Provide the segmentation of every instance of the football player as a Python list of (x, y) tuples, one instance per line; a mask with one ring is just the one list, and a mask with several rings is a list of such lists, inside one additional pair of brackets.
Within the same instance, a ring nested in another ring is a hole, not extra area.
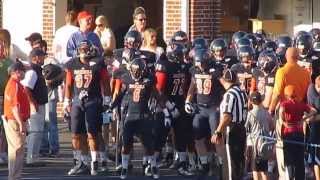
[(129, 63), (128, 68), (129, 73), (125, 73), (121, 75), (121, 80), (122, 84), (119, 93), (116, 94), (113, 105), (110, 107), (113, 108), (120, 103), (123, 112), (122, 121), (124, 121), (123, 132), (122, 167), (120, 179), (125, 179), (127, 178), (130, 153), (132, 149), (134, 134), (141, 138), (143, 144), (146, 151), (146, 155), (151, 164), (151, 169), (152, 175), (154, 179), (159, 179), (159, 172), (156, 166), (156, 160), (154, 156), (154, 152), (152, 128), (152, 118), (151, 113), (148, 107), (148, 102), (152, 95), (155, 91), (153, 78), (145, 75), (147, 69), (145, 60), (141, 58), (135, 58)]
[(262, 51), (258, 59), (257, 66), (258, 70), (256, 70), (254, 74), (255, 88), (253, 88), (253, 91), (257, 91), (262, 95), (263, 101), (262, 103), (265, 108), (268, 108), (270, 104), (275, 80), (275, 75), (277, 70), (279, 66), (279, 63), (275, 53), (266, 51)]
[(230, 47), (227, 51), (227, 56), (232, 56), (236, 58), (237, 56), (237, 54), (236, 45), (239, 40), (239, 39), (243, 38), (246, 34), (246, 32), (241, 31), (237, 31), (239, 32), (235, 32), (232, 36), (232, 38), (231, 42)]
[[(218, 111), (219, 103), (221, 102), (224, 91), (224, 89), (220, 83), (219, 79), (222, 74), (223, 67), (210, 59), (210, 55), (207, 50), (203, 49), (196, 49), (193, 57), (195, 65), (191, 70), (192, 77), (190, 85), (185, 103), (185, 111), (190, 114), (195, 114), (193, 121), (193, 129), (197, 153), (199, 157), (202, 169), (201, 175), (206, 175), (209, 171), (209, 164), (208, 160), (210, 153), (208, 137), (213, 134), (217, 126), (219, 120)], [(194, 95), (197, 97), (193, 99)]]
[(289, 36), (279, 36), (276, 40), (277, 48), (276, 53), (278, 60), (280, 64), (280, 66), (284, 65), (286, 62), (285, 54), (287, 49), (287, 48), (292, 47), (292, 42), (293, 44), (291, 37)]
[(187, 145), (191, 144), (192, 140), (192, 126), (191, 119), (184, 110), (184, 105), (186, 93), (188, 85), (189, 69), (188, 65), (184, 63), (184, 55), (183, 51), (184, 47), (178, 43), (173, 45), (173, 49), (167, 53), (167, 59), (159, 60), (156, 65), (156, 78), (157, 84), (156, 86), (158, 91), (161, 96), (162, 101), (165, 102), (166, 108), (163, 109), (164, 118), (158, 120), (159, 122), (163, 122), (164, 126), (157, 126), (155, 130), (156, 132), (156, 146), (158, 146), (158, 152), (161, 148), (161, 144), (162, 146), (166, 140), (167, 134), (171, 126), (174, 133), (174, 137), (175, 149), (177, 153), (179, 161), (178, 170), (179, 174), (188, 176), (193, 175), (188, 171), (187, 155), (186, 151)]
[(248, 46), (242, 46), (244, 47), (240, 47), (238, 51), (239, 63), (232, 66), (231, 69), (233, 71), (237, 74), (239, 81), (241, 90), (244, 90), (248, 95), (252, 90), (252, 85), (253, 71), (257, 70), (254, 67), (255, 60), (254, 62), (254, 51), (252, 47)]
[[(108, 104), (111, 98), (107, 96), (107, 90), (106, 90), (108, 79), (108, 75), (102, 59), (96, 58), (95, 50), (89, 41), (86, 40), (81, 42), (78, 48), (78, 57), (66, 64), (66, 82), (64, 108), (71, 113), (72, 144), (75, 151), (75, 155), (78, 163), (69, 171), (68, 175), (73, 175), (86, 168), (86, 166), (81, 158), (81, 151), (83, 151), (85, 143), (80, 143), (84, 141), (88, 141), (91, 154), (91, 175), (97, 175), (98, 162), (97, 159), (98, 144), (97, 139), (98, 131), (101, 125), (102, 99), (104, 104)], [(87, 140), (85, 138), (87, 134)]]
[(308, 32), (307, 34), (303, 34), (298, 36), (295, 41), (295, 47), (297, 47), (299, 51), (298, 64), (302, 67), (306, 68), (310, 73), (312, 78), (312, 81), (314, 81), (316, 75), (320, 72), (320, 68), (319, 57), (314, 51), (312, 47), (313, 40), (311, 35)]
[(227, 45), (224, 39), (220, 38), (213, 40), (210, 45), (210, 50), (212, 59), (218, 64), (220, 64), (225, 68), (223, 69), (229, 68), (227, 69), (231, 68), (231, 66), (237, 63), (238, 63), (238, 61), (235, 57), (231, 56), (226, 56), (227, 46)]

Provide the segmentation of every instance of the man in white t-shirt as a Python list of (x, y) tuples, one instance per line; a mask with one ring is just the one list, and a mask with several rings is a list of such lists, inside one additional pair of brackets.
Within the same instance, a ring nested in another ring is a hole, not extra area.
[(71, 59), (68, 57), (66, 53), (67, 51), (67, 43), (69, 39), (73, 33), (79, 30), (80, 29), (76, 26), (77, 22), (77, 17), (75, 12), (74, 11), (70, 11), (66, 13), (65, 20), (66, 24), (58, 29), (55, 34), (55, 36), (53, 41), (52, 48), (55, 59), (57, 59), (58, 60), (60, 64), (64, 64)]
[(30, 70), (26, 71), (25, 76), (21, 83), (25, 88), (25, 93), (26, 91), (30, 104), (30, 117), (28, 121), (28, 125), (27, 148), (27, 166), (43, 166), (43, 164), (38, 162), (41, 143), (43, 132), (45, 116), (45, 105), (48, 101), (48, 92), (45, 80), (43, 76), (41, 67), (44, 63), (45, 53), (42, 49), (36, 48), (31, 51), (30, 56), (31, 59), (30, 64)]

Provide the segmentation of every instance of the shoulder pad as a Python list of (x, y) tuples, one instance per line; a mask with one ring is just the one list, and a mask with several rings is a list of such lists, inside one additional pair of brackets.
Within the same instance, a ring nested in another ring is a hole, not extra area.
[(209, 71), (211, 73), (215, 72), (217, 70), (214, 68), (210, 68)]
[(155, 69), (156, 71), (165, 72), (167, 71), (167, 68), (165, 67), (166, 66), (160, 63), (158, 63), (155, 65)]
[(73, 58), (67, 62), (64, 66), (65, 69), (72, 69), (72, 68), (75, 63), (77, 59), (75, 58)]
[(144, 84), (148, 84), (152, 83), (152, 80), (149, 78), (144, 78), (143, 81)]
[(123, 48), (119, 48), (121, 49), (117, 49), (113, 50), (113, 56), (117, 57), (121, 57), (122, 56)]
[(232, 60), (230, 59), (232, 58), (228, 57), (226, 59), (225, 57), (225, 62), (228, 62)]
[(92, 61), (90, 61), (89, 64), (89, 66), (93, 66), (97, 64), (96, 62)]

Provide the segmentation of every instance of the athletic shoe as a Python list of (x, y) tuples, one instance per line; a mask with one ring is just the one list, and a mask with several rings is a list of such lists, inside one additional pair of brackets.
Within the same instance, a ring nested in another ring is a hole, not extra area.
[(88, 168), (83, 162), (79, 161), (78, 164), (73, 167), (73, 168), (69, 170), (68, 175), (76, 175), (89, 174), (89, 170)]
[(180, 164), (179, 160), (177, 160), (173, 161), (173, 162), (169, 167), (169, 169), (173, 170), (177, 170), (179, 168)]
[(90, 173), (93, 177), (94, 176), (98, 175), (98, 171), (97, 173), (98, 167), (98, 162), (96, 161), (94, 162), (92, 162), (91, 165), (91, 169)]
[(152, 167), (151, 170), (152, 175), (153, 179), (159, 179), (160, 178), (159, 169), (156, 167)]
[(189, 171), (190, 172), (194, 174), (198, 171), (197, 166), (198, 165), (193, 164), (195, 165), (189, 165), (188, 169)]
[(124, 168), (122, 168), (121, 172), (120, 179), (126, 179), (128, 175), (128, 170)]
[(161, 162), (159, 165), (159, 168), (165, 168), (170, 167), (173, 163), (173, 153), (167, 153), (165, 157)]
[(198, 174), (204, 176), (208, 175), (210, 169), (210, 165), (208, 164), (202, 164), (201, 167), (198, 172), (200, 173)]
[(186, 162), (181, 162), (178, 167), (179, 167), (177, 170), (180, 175), (185, 176), (190, 176), (195, 175), (189, 171), (188, 166)]
[(101, 164), (100, 171), (103, 172), (107, 172), (108, 170), (107, 166), (107, 162), (105, 161), (101, 162)]
[(151, 177), (152, 175), (151, 168), (150, 164), (147, 164), (143, 165), (143, 175), (146, 176)]

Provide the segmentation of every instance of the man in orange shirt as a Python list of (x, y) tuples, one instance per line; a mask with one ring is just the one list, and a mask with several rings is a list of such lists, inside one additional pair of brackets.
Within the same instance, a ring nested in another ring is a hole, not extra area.
[(25, 69), (22, 63), (18, 61), (12, 64), (8, 69), (10, 77), (6, 86), (4, 96), (4, 116), (3, 114), (5, 132), (8, 144), (8, 180), (15, 180), (20, 179), (22, 169), (23, 165), (24, 151), (24, 146), (26, 135), (26, 122), (30, 115), (30, 110), (29, 101), (27, 95), (24, 90), (24, 87), (19, 83), (24, 77), (24, 73)]
[[(285, 99), (284, 92), (285, 86), (292, 85), (296, 93), (297, 99), (300, 102), (306, 99), (307, 90), (309, 85), (311, 81), (310, 73), (305, 69), (301, 67), (297, 64), (299, 51), (295, 48), (288, 48), (286, 54), (287, 63), (277, 71), (275, 78), (275, 83), (273, 91), (271, 103), (269, 107), (269, 113), (274, 114), (275, 110), (279, 104)], [(279, 179), (284, 179), (284, 167), (283, 148), (282, 150), (283, 145), (283, 141), (277, 141), (277, 147), (276, 152), (278, 167), (279, 175)], [(277, 117), (276, 124), (276, 130), (277, 136), (281, 137), (281, 132), (282, 122)]]

